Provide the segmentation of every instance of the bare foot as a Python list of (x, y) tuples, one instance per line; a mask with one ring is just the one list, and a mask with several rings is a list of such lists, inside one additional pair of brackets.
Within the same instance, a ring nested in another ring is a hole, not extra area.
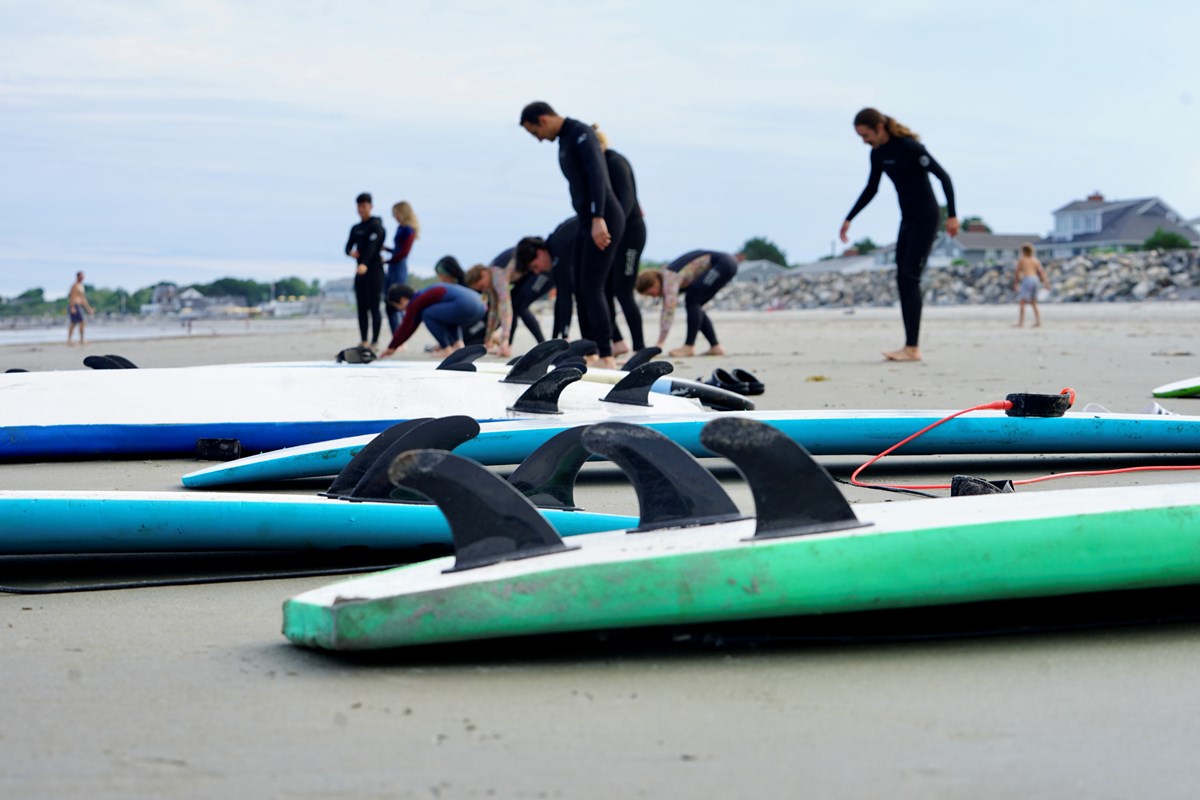
[(709, 348), (703, 355), (708, 356), (723, 356), (727, 354), (721, 345), (717, 344)]
[(617, 367), (615, 357), (610, 356), (608, 357), (602, 357), (598, 359), (598, 366), (602, 368), (611, 369), (615, 370)]
[(921, 360), (921, 354), (919, 348), (906, 346), (898, 350), (882, 353), (887, 361), (907, 362), (916, 362)]
[(616, 356), (628, 353), (630, 350), (629, 346), (623, 340), (618, 342), (614, 342), (613, 347), (613, 355)]
[(695, 354), (695, 350), (694, 346), (688, 345), (683, 345), (683, 346), (673, 349), (667, 355), (674, 357), (693, 357)]

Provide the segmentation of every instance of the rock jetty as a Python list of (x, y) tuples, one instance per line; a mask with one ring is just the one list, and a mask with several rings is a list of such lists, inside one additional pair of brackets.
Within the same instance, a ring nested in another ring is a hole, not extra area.
[[(1134, 302), (1147, 301), (1200, 300), (1200, 250), (1149, 251), (1082, 256), (1045, 263), (1051, 289), (1038, 294), (1040, 303)], [(728, 310), (795, 309), (830, 307), (892, 306), (898, 302), (893, 266), (880, 269), (846, 273), (808, 271), (782, 274), (761, 282), (745, 281), (732, 283), (718, 294), (711, 307)], [(1012, 287), (1014, 266), (1011, 262), (977, 266), (959, 265), (926, 268), (923, 280), (926, 304), (938, 305), (1005, 304), (1016, 303), (1016, 294)]]

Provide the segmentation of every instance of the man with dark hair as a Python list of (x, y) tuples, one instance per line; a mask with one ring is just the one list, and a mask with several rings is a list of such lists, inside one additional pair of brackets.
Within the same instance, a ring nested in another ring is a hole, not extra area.
[(484, 317), (485, 306), (477, 293), (456, 283), (436, 283), (417, 292), (407, 285), (394, 285), (388, 289), (387, 301), (390, 308), (405, 313), (382, 357), (392, 356), (414, 333), (422, 321), (439, 345), (431, 354), (435, 357), (444, 357), (463, 346), (463, 330)]
[[(518, 244), (515, 251), (516, 274), (531, 276), (519, 278), (513, 293), (514, 312), (532, 302), (553, 287), (557, 290), (554, 309), (553, 338), (568, 338), (572, 315), (572, 298), (574, 287), (574, 252), (579, 226), (578, 218), (573, 216), (562, 222), (545, 240), (540, 237), (524, 237)], [(537, 281), (549, 272), (552, 279), (548, 286)]]
[[(361, 346), (374, 348), (378, 343), (382, 324), (381, 303), (385, 277), (381, 253), (385, 240), (386, 232), (380, 218), (372, 215), (372, 196), (364, 192), (355, 197), (360, 222), (352, 227), (345, 248), (345, 253), (356, 260), (356, 271), (354, 285), (361, 342)], [(368, 343), (368, 317), (370, 321), (371, 338)]]
[(606, 286), (616, 248), (612, 245), (621, 238), (627, 216), (612, 189), (605, 160), (592, 127), (574, 119), (560, 116), (545, 102), (534, 102), (522, 109), (520, 124), (539, 141), (558, 141), (560, 167), (568, 182), (571, 199), (578, 221), (574, 255), (576, 274), (574, 292), (579, 312), (581, 335), (596, 342), (602, 367), (616, 368), (612, 347), (612, 327), (607, 305)]

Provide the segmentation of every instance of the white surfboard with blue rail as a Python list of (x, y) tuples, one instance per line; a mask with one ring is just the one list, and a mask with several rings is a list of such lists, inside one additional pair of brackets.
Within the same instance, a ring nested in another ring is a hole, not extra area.
[[(500, 426), (521, 420), (552, 418), (568, 423), (699, 413), (702, 409), (697, 401), (649, 391), (644, 404), (605, 402), (613, 386), (565, 378), (552, 406), (537, 412), (523, 410), (518, 400), (530, 390), (530, 385), (505, 382), (495, 375), (444, 370), (388, 369), (320, 369), (284, 365), (268, 368), (214, 366), (167, 369), (114, 369), (0, 373), (0, 460), (109, 456), (127, 454), (194, 455), (199, 439), (237, 440), (244, 452), (262, 452), (349, 436), (374, 434), (406, 419), (462, 414)], [(567, 368), (555, 373), (580, 375)]]
[[(1200, 416), (1071, 412), (1055, 418), (1013, 417), (998, 411), (981, 411), (950, 420), (896, 451), (898, 455), (1160, 454), (1200, 453)], [(927, 426), (955, 412), (939, 410), (826, 410), (812, 411), (757, 411), (666, 415), (643, 420), (642, 424), (661, 432), (697, 457), (712, 456), (699, 439), (704, 425), (717, 417), (746, 418), (772, 425), (815, 455), (874, 455)], [(373, 438), (367, 435), (307, 445), (213, 465), (184, 475), (182, 483), (192, 489), (335, 474)], [(573, 425), (569, 420), (542, 420), (482, 423), (480, 435), (455, 449), (455, 453), (489, 465), (517, 464), (553, 435)]]

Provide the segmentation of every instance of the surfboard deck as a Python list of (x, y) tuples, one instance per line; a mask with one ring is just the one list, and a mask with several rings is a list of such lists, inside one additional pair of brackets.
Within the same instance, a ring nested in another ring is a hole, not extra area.
[[(450, 544), (450, 530), (443, 513), (435, 505), (373, 502), (350, 502), (317, 497), (241, 493), (131, 492), (125, 491), (0, 491), (0, 555), (225, 551), (234, 550), (326, 550), (348, 548), (400, 549), (431, 544)], [(567, 536), (636, 523), (636, 517), (547, 509), (542, 513)]]
[(839, 613), (1200, 583), (1200, 486), (1181, 485), (1071, 490), (854, 506), (858, 518), (870, 527), (800, 537), (754, 540), (755, 520), (643, 533), (607, 532), (573, 537), (575, 549), (453, 573), (454, 558), (433, 560), (327, 586), (290, 599), (284, 604), (283, 634), (296, 644), (334, 650), (365, 650), (552, 633)]
[[(1138, 453), (1200, 453), (1200, 416), (1071, 412), (1057, 418), (1011, 417), (997, 411), (983, 411), (953, 419), (896, 451), (898, 455), (993, 455)], [(699, 440), (703, 427), (716, 417), (754, 420), (773, 426), (816, 455), (874, 455), (924, 427), (955, 412), (947, 410), (824, 410), (806, 411), (701, 412), (643, 420), (645, 425), (666, 435), (698, 458), (713, 455)], [(181, 482), (192, 489), (335, 474), (370, 440), (369, 436), (348, 438), (272, 452), (210, 466), (184, 475)], [(526, 420), (496, 425), (483, 422), (480, 435), (454, 451), (486, 465), (516, 464), (552, 436), (571, 425), (571, 421)]]

